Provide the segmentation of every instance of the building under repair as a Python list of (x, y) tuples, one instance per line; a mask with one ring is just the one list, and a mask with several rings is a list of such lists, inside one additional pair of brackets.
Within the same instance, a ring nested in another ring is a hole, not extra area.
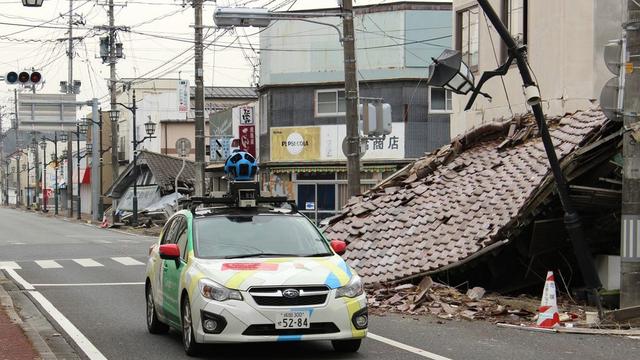
[[(470, 286), (478, 285), (504, 292), (523, 290), (534, 284), (537, 290), (547, 270), (556, 270), (568, 287), (578, 287), (582, 285), (572, 248), (564, 229), (562, 207), (555, 193), (555, 185), (533, 116), (529, 115), (498, 123), (487, 124), (455, 139), (452, 143), (421, 158), (399, 171), (365, 194), (350, 201), (340, 214), (331, 219), (325, 232), (329, 238), (346, 240), (349, 244), (346, 259), (370, 285), (395, 283), (420, 278), (428, 274), (453, 285), (468, 281)], [(621, 125), (608, 120), (601, 111), (591, 109), (548, 120), (553, 141), (564, 172), (570, 184), (570, 194), (581, 216), (588, 242), (596, 260), (609, 259), (606, 255), (619, 255), (621, 186)], [(605, 288), (618, 285), (609, 283), (608, 274), (600, 273)]]

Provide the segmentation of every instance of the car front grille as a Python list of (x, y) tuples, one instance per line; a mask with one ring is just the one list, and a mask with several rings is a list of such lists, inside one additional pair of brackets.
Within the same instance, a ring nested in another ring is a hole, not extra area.
[[(256, 303), (260, 306), (297, 306), (320, 305), (325, 303), (329, 292), (329, 288), (325, 286), (281, 286), (277, 287), (255, 287), (248, 290), (250, 294)], [(294, 297), (286, 297), (284, 294), (285, 290), (293, 289), (297, 291), (299, 295)]]
[(309, 328), (303, 329), (276, 329), (274, 324), (262, 324), (249, 326), (241, 335), (254, 336), (269, 336), (292, 335), (301, 335), (326, 334), (339, 332), (338, 326), (331, 322), (325, 322), (323, 323), (311, 323)]

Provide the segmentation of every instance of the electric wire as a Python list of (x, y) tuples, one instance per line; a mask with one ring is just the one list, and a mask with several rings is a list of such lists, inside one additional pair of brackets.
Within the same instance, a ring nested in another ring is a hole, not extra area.
[[(484, 13), (483, 13), (485, 17), (485, 21), (491, 44), (496, 64), (496, 66), (500, 66), (500, 65), (492, 35), (491, 28), (489, 24), (490, 22), (486, 14)], [(500, 78), (505, 95), (508, 105), (508, 107), (512, 118), (514, 115), (509, 95), (505, 84), (504, 77), (500, 75)]]

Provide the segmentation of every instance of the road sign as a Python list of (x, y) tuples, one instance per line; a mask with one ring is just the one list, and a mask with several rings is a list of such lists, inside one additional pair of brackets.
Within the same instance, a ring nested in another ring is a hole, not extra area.
[(77, 122), (76, 109), (78, 105), (75, 94), (18, 94), (18, 125), (21, 130), (54, 131), (58, 130), (75, 131)]
[(191, 150), (191, 143), (189, 139), (185, 138), (181, 138), (176, 141), (176, 150), (179, 156), (182, 157), (187, 157)]
[(219, 136), (217, 137), (212, 137), (210, 146), (211, 152), (211, 161), (216, 162), (224, 162), (230, 156), (231, 152), (231, 148), (232, 136)]

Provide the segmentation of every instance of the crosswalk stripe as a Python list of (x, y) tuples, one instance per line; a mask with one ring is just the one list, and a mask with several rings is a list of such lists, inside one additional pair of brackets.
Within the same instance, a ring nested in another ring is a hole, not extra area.
[(133, 258), (129, 257), (112, 257), (113, 260), (124, 265), (130, 266), (133, 265), (143, 265), (145, 264)]
[(21, 269), (21, 266), (16, 263), (17, 262), (11, 261), (0, 261), (0, 269)]
[(41, 268), (45, 269), (62, 268), (62, 265), (53, 260), (35, 260), (36, 264), (40, 266)]
[(100, 267), (105, 266), (92, 259), (88, 258), (83, 258), (85, 259), (71, 259), (75, 262), (84, 267)]

